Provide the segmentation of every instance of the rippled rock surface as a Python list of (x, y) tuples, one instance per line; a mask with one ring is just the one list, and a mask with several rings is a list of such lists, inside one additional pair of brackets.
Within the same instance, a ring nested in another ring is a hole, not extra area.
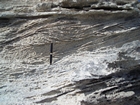
[[(140, 105), (140, 14), (139, 16), (140, 3), (135, 0), (61, 0), (1, 0), (0, 3), (0, 105), (7, 105), (21, 104), (32, 105), (41, 105), (39, 104), (48, 105)], [(52, 65), (49, 64), (50, 50), (50, 43), (53, 43), (53, 61)]]

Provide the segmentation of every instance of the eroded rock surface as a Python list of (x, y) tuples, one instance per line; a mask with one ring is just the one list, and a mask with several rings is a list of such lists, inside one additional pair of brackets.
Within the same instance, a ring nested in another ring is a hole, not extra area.
[[(120, 105), (140, 105), (140, 30), (140, 18), (139, 14), (140, 4), (137, 0), (60, 0), (17, 0), (1, 0), (0, 3), (0, 105), (22, 104), (37, 105), (41, 104), (46, 105)], [(50, 42), (54, 44), (53, 62), (52, 66), (49, 64), (50, 48)]]

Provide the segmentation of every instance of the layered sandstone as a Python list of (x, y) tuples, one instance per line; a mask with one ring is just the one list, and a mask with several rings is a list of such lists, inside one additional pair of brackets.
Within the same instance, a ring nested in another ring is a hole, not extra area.
[[(13, 104), (27, 104), (59, 105), (132, 105), (139, 105), (140, 103), (140, 59), (140, 18), (139, 13), (140, 3), (135, 0), (60, 0), (1, 0), (0, 3), (0, 102), (2, 105)], [(53, 43), (54, 47), (53, 58), (53, 64), (49, 65), (50, 47), (50, 43)]]

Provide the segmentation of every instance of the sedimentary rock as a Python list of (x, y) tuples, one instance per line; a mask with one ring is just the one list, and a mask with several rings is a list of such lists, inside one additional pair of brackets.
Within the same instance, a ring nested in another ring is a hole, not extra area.
[[(140, 29), (139, 2), (135, 0), (60, 0), (18, 0), (1, 0), (0, 3), (0, 104), (4, 105), (11, 104), (31, 104), (39, 105), (37, 104), (50, 105), (123, 105), (139, 105), (140, 103), (140, 49)], [(53, 61), (52, 65), (49, 64), (50, 48), (52, 42), (54, 46), (53, 51)]]

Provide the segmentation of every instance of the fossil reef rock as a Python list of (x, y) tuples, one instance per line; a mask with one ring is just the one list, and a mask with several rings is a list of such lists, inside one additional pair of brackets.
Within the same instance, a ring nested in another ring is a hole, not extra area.
[[(0, 0), (0, 105), (140, 105), (140, 3), (136, 0)], [(52, 65), (49, 64), (50, 50), (50, 43), (53, 43), (53, 60)]]

